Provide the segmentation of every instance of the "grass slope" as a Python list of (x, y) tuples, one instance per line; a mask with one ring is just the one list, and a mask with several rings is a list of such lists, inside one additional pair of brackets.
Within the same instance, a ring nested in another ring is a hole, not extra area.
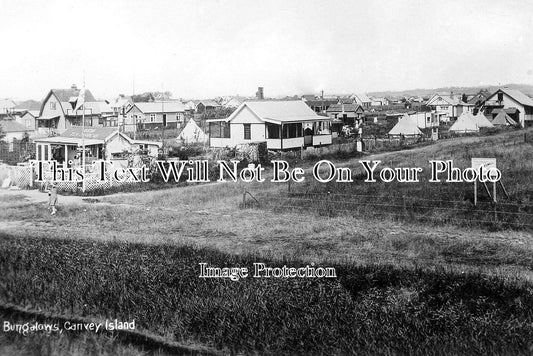
[[(164, 245), (152, 246), (125, 243), (55, 240), (4, 236), (0, 237), (0, 267), (4, 272), (0, 278), (0, 297), (2, 301), (68, 314), (87, 315), (103, 318), (115, 317), (127, 320), (135, 319), (140, 327), (175, 340), (211, 345), (229, 352), (276, 354), (431, 354), (502, 353), (527, 354), (533, 350), (533, 293), (531, 284), (517, 281), (507, 283), (501, 279), (476, 274), (404, 269), (387, 266), (356, 266), (347, 264), (337, 267), (338, 279), (271, 279), (249, 278), (235, 282), (227, 280), (198, 278), (198, 262), (219, 266), (250, 266), (259, 259), (253, 256), (238, 257), (208, 249), (200, 249)], [(269, 261), (260, 259), (272, 265), (282, 265), (288, 261)], [(298, 261), (290, 261), (291, 265), (299, 265)]]

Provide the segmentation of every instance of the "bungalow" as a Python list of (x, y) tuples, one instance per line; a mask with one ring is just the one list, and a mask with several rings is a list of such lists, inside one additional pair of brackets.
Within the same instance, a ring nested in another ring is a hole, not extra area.
[(352, 125), (361, 123), (364, 115), (364, 110), (362, 106), (357, 104), (334, 104), (329, 107), (326, 112), (329, 117), (333, 119), (341, 119), (344, 125)]
[(161, 144), (157, 142), (133, 140), (128, 136), (121, 132), (116, 128), (106, 127), (92, 127), (88, 128), (76, 127), (71, 127), (64, 132), (61, 136), (57, 136), (35, 139), (36, 149), (36, 159), (45, 161), (50, 160), (54, 160), (68, 164), (69, 159), (78, 165), (80, 156), (79, 151), (84, 144), (86, 148), (86, 164), (90, 164), (95, 160), (103, 159), (110, 160), (126, 151), (132, 152), (138, 149), (147, 149), (152, 155), (156, 155)]
[(93, 107), (90, 107), (90, 103), (96, 101), (91, 92), (86, 89), (85, 96), (85, 108), (74, 111), (71, 103), (79, 96), (80, 90), (74, 85), (69, 89), (51, 89), (46, 96), (41, 105), (37, 121), (37, 130), (41, 133), (55, 132), (61, 134), (69, 128), (75, 126), (82, 126), (82, 121), (83, 113), (85, 116), (85, 126), (98, 126), (100, 115), (93, 111)]
[(184, 121), (186, 108), (181, 102), (173, 101), (168, 102), (141, 102), (135, 103), (127, 110), (123, 127), (124, 132), (135, 132), (140, 130), (164, 128), (179, 128)]
[(245, 101), (240, 107), (227, 118), (208, 120), (209, 126), (209, 147), (234, 147), (239, 144), (267, 141), (267, 149), (278, 150), (293, 149), (308, 146), (316, 146), (332, 144), (332, 137), (330, 128), (332, 120), (328, 117), (318, 116), (303, 100), (285, 101)]
[(510, 114), (509, 111), (506, 111), (511, 118), (520, 124), (521, 127), (524, 127), (533, 125), (533, 99), (518, 90), (514, 90), (506, 88), (500, 88), (486, 99), (485, 104), (485, 109), (488, 110), (492, 107), (492, 110), (497, 109), (516, 109), (516, 112)]
[(332, 99), (322, 99), (318, 99), (308, 100), (304, 100), (304, 101), (311, 109), (317, 113), (327, 113), (327, 111), (331, 105), (337, 104), (338, 100)]
[(353, 99), (354, 99), (357, 104), (361, 105), (365, 109), (370, 107), (372, 103), (372, 100), (365, 94), (354, 94), (350, 97)]
[(18, 113), (16, 117), (16, 121), (20, 124), (24, 125), (28, 131), (32, 132), (35, 131), (36, 127), (36, 119), (39, 115), (39, 111), (31, 110), (26, 110)]
[(371, 106), (386, 106), (390, 105), (390, 101), (387, 98), (383, 97), (372, 97), (369, 99), (373, 100), (371, 102)]
[(203, 113), (210, 110), (213, 110), (221, 106), (216, 102), (212, 100), (200, 100), (196, 105), (195, 109), (197, 113)]
[(455, 95), (452, 93), (448, 94), (444, 94), (434, 93), (429, 99), (426, 103), (426, 106), (437, 113), (444, 114), (444, 121), (454, 120), (458, 118), (464, 112), (472, 112), (474, 108), (474, 104), (466, 103), (462, 101), (460, 95)]

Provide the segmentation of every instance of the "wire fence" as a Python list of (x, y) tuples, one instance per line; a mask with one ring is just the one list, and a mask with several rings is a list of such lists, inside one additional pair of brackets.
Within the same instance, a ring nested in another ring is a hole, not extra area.
[(286, 192), (275, 195), (260, 192), (256, 193), (245, 191), (241, 207), (265, 209), (281, 212), (289, 211), (314, 214), (330, 217), (347, 216), (363, 218), (390, 218), (394, 220), (411, 221), (441, 225), (451, 224), (468, 227), (482, 227), (493, 230), (503, 230), (507, 229), (522, 230), (533, 230), (533, 203), (521, 202), (510, 202), (478, 201), (476, 206), (469, 200), (445, 200), (403, 195), (388, 195), (384, 196), (359, 194), (317, 193)]

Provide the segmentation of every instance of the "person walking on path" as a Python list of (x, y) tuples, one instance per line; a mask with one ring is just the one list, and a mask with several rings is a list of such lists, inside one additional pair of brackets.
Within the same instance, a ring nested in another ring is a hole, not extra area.
[(57, 199), (58, 201), (57, 192), (57, 184), (54, 182), (52, 182), (49, 191), (48, 189), (49, 201), (49, 209), (51, 209), (51, 215), (55, 215), (57, 211), (56, 209)]

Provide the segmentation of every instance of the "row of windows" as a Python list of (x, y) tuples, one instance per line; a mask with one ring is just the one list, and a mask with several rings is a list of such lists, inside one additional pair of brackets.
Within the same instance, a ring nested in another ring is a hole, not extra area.
[[(145, 119), (145, 116), (140, 114), (130, 114), (129, 116), (131, 120), (137, 119), (136, 123), (137, 122), (142, 121)], [(183, 114), (182, 113), (178, 113), (175, 115), (177, 123), (178, 122), (183, 122), (184, 118)], [(157, 114), (150, 114), (149, 117), (149, 121), (152, 122), (156, 122), (157, 118)], [(164, 114), (164, 117), (165, 115), (167, 117), (171, 115)]]
[[(286, 124), (282, 126), (273, 124), (266, 124), (266, 139), (293, 138), (303, 137), (305, 135), (317, 135), (330, 134), (331, 132), (329, 122), (319, 122), (314, 125), (309, 125), (304, 129), (303, 125), (299, 123)], [(212, 138), (230, 138), (230, 124), (225, 122), (215, 122), (210, 124), (210, 134)], [(243, 124), (243, 136), (244, 140), (251, 140), (251, 124)]]

